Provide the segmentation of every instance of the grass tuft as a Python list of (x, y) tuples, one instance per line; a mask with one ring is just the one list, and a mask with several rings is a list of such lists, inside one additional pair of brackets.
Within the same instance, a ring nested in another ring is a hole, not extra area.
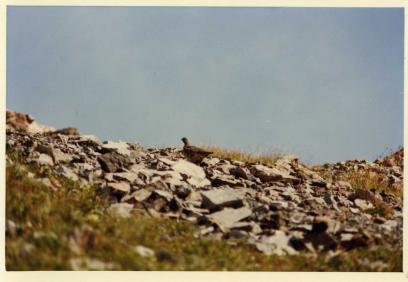
[(403, 189), (402, 185), (389, 185), (387, 180), (382, 176), (378, 174), (368, 171), (361, 171), (357, 172), (349, 172), (344, 175), (344, 179), (350, 183), (353, 188), (357, 188), (367, 190), (373, 189), (382, 192), (388, 193), (402, 198), (403, 194)]
[(245, 152), (246, 151), (224, 149), (219, 147), (213, 146), (207, 146), (203, 148), (213, 152), (212, 156), (222, 158), (229, 159), (237, 161), (252, 163), (272, 164), (271, 165), (275, 164), (277, 160), (283, 156), (283, 154), (278, 152), (274, 152), (258, 154)]

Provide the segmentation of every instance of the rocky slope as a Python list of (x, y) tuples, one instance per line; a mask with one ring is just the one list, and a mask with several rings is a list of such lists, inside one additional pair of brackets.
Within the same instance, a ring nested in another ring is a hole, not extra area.
[[(199, 166), (184, 159), (180, 148), (147, 149), (135, 143), (123, 142), (102, 142), (90, 135), (80, 135), (75, 129), (56, 130), (37, 124), (31, 116), (7, 111), (7, 150), (21, 150), (25, 162), (49, 167), (56, 173), (86, 185), (91, 184), (112, 199), (108, 212), (125, 218), (134, 209), (142, 210), (154, 217), (165, 217), (175, 220), (185, 220), (197, 224), (197, 235), (220, 239), (234, 238), (243, 240), (265, 254), (295, 254), (301, 252), (314, 254), (323, 251), (343, 252), (358, 248), (371, 248), (377, 246), (384, 246), (392, 248), (402, 248), (402, 198), (389, 193), (352, 187), (348, 181), (340, 180), (341, 176), (351, 171), (366, 171), (377, 176), (391, 186), (402, 187), (403, 173), (403, 150), (376, 162), (350, 161), (310, 168), (301, 164), (296, 156), (285, 156), (272, 165), (256, 163), (245, 163), (228, 159), (209, 157), (205, 158)], [(63, 189), (59, 184), (44, 180), (48, 185), (57, 189)], [(7, 157), (7, 164), (14, 162)], [(323, 179), (320, 175), (330, 176)]]

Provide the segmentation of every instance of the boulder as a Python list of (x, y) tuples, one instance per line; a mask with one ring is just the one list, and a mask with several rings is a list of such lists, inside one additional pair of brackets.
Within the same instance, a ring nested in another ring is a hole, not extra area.
[(176, 172), (181, 174), (184, 178), (185, 181), (192, 186), (199, 188), (207, 186), (211, 184), (209, 180), (206, 177), (206, 175), (203, 169), (199, 166), (193, 163), (180, 159), (173, 164), (171, 168)]
[(56, 173), (74, 181), (78, 181), (79, 177), (69, 168), (64, 166), (58, 166), (55, 170)]
[(140, 189), (128, 195), (125, 195), (122, 199), (121, 201), (126, 201), (135, 200), (138, 202), (143, 202), (147, 200), (152, 194), (153, 192), (149, 190), (145, 189)]
[(125, 182), (121, 181), (123, 182), (118, 182), (108, 183), (107, 186), (109, 188), (116, 192), (125, 193), (129, 193), (130, 191), (130, 184), (127, 182)]
[(223, 232), (226, 232), (229, 228), (233, 227), (235, 223), (250, 216), (252, 212), (249, 208), (245, 207), (243, 207), (238, 209), (226, 208), (223, 210), (208, 215), (208, 219), (212, 222), (216, 224)]
[(203, 199), (202, 203), (203, 207), (212, 210), (216, 210), (225, 207), (232, 207), (237, 208), (243, 206), (243, 198), (242, 194), (235, 193), (233, 189), (227, 188), (220, 188), (222, 189), (217, 189), (206, 191), (201, 192)]
[(288, 182), (296, 184), (300, 183), (300, 179), (290, 175), (287, 171), (280, 170), (276, 168), (272, 168), (262, 165), (253, 165), (250, 169), (251, 173), (256, 177), (257, 177), (263, 182), (281, 181)]
[(107, 172), (115, 172), (122, 171), (128, 168), (131, 164), (130, 160), (126, 157), (115, 152), (110, 152), (112, 153), (106, 153), (97, 157), (97, 161), (98, 161), (102, 169)]
[(235, 166), (229, 170), (230, 174), (236, 177), (246, 179), (248, 180), (249, 178), (250, 172), (246, 169), (239, 166)]
[(129, 156), (131, 155), (131, 151), (129, 149), (129, 145), (125, 142), (119, 141), (121, 142), (105, 141), (101, 146), (103, 151), (108, 152), (112, 152), (112, 151), (116, 152), (121, 155), (125, 156)]

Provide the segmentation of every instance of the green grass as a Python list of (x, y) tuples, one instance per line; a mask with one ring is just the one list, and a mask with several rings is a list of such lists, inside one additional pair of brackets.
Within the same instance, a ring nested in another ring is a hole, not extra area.
[[(259, 271), (371, 271), (361, 261), (366, 258), (372, 261), (381, 260), (389, 263), (385, 271), (402, 271), (402, 249), (390, 250), (381, 248), (374, 251), (356, 250), (328, 260), (325, 254), (312, 258), (302, 255), (281, 257), (263, 255), (242, 242), (236, 242), (237, 246), (231, 246), (224, 240), (219, 241), (195, 238), (196, 226), (190, 223), (149, 217), (144, 213), (135, 211), (131, 218), (114, 218), (106, 212), (110, 199), (93, 186), (81, 187), (79, 184), (54, 175), (49, 170), (23, 165), (17, 161), (22, 157), (17, 154), (11, 157), (17, 162), (6, 168), (6, 217), (20, 226), (16, 236), (6, 235), (6, 270), (70, 270), (70, 258), (86, 257), (114, 264), (114, 270), (212, 270)], [(28, 170), (40, 177), (45, 176), (60, 184), (60, 188), (52, 189), (27, 176)], [(154, 249), (156, 256), (147, 258), (139, 256), (133, 249), (138, 244)], [(75, 230), (83, 235), (74, 237)]]

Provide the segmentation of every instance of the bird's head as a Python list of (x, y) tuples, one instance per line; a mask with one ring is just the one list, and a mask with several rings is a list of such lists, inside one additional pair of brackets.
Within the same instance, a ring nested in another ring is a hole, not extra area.
[(186, 144), (186, 146), (189, 145), (189, 142), (187, 138), (185, 137), (184, 137), (181, 139), (185, 146)]

